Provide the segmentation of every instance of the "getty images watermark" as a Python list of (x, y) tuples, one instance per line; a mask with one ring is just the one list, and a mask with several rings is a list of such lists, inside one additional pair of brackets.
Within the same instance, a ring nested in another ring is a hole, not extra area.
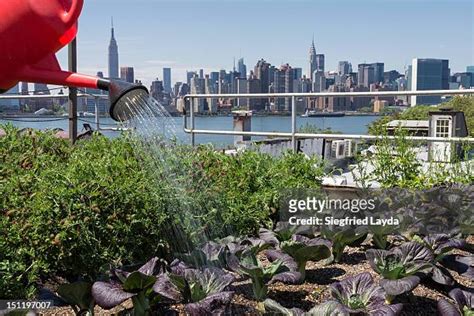
[[(315, 197), (307, 197), (303, 199), (288, 199), (288, 211), (290, 215), (288, 219), (288, 223), (293, 226), (324, 226), (373, 226), (397, 226), (401, 223), (398, 218), (391, 216), (387, 218), (381, 218), (365, 214), (376, 209), (376, 203), (375, 199), (334, 199), (326, 198), (322, 199)], [(338, 217), (334, 215), (330, 216), (334, 213), (354, 214), (351, 216)]]
[(378, 229), (395, 232), (402, 229), (418, 235), (439, 234), (474, 234), (474, 185), (452, 184), (421, 190), (397, 188), (363, 190), (354, 188), (322, 189), (307, 189), (303, 188), (291, 189), (284, 189), (280, 191), (280, 205), (276, 220), (280, 222), (286, 222), (292, 226), (309, 226), (315, 228), (341, 227)]

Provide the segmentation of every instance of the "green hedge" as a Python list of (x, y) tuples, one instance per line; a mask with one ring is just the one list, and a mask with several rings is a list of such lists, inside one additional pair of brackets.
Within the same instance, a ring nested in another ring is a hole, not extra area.
[(0, 298), (34, 297), (39, 282), (43, 282), (54, 276), (74, 280), (80, 277), (88, 279), (96, 278), (112, 265), (139, 263), (159, 253), (177, 251), (204, 237), (213, 238), (229, 233), (242, 234), (255, 232), (260, 226), (269, 224), (278, 207), (278, 197), (281, 189), (293, 187), (317, 187), (323, 170), (301, 154), (288, 154), (279, 159), (249, 151), (232, 157), (218, 152), (211, 147), (190, 148), (186, 146), (175, 146), (173, 150), (162, 149), (157, 158), (156, 147), (145, 145), (139, 146), (126, 136), (112, 140), (98, 135), (72, 146), (66, 141), (54, 138), (50, 133), (37, 132), (33, 135), (22, 135), (13, 127), (4, 125), (7, 135), (0, 139)]

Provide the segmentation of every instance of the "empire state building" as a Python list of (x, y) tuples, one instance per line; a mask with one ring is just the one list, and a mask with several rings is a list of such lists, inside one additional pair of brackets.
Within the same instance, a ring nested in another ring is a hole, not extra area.
[(118, 79), (119, 77), (119, 64), (118, 47), (114, 34), (113, 20), (112, 19), (111, 36), (111, 37), (108, 50), (109, 55), (108, 56), (108, 72), (109, 78), (114, 79)]

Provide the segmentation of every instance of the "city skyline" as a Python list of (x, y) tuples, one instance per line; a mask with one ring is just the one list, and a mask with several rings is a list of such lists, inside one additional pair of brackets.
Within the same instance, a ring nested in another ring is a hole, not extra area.
[[(323, 1), (316, 4), (304, 1), (272, 3), (272, 7), (265, 2), (238, 1), (218, 3), (214, 1), (178, 1), (178, 4), (167, 1), (137, 1), (133, 7), (122, 1), (114, 1), (115, 6), (111, 6), (108, 0), (86, 2), (80, 24), (78, 39), (79, 51), (79, 71), (91, 74), (101, 71), (107, 73), (107, 44), (110, 38), (110, 17), (106, 14), (114, 15), (115, 35), (119, 44), (120, 66), (135, 67), (135, 77), (148, 86), (157, 77), (162, 80), (163, 68), (172, 68), (173, 82), (186, 80), (186, 70), (204, 69), (206, 73), (223, 69), (232, 69), (234, 59), (243, 57), (248, 67), (252, 68), (261, 57), (276, 66), (287, 63), (295, 67), (303, 67), (303, 74), (308, 75), (307, 56), (313, 33), (317, 51), (326, 54), (326, 70), (337, 70), (339, 61), (347, 60), (354, 66), (362, 62), (385, 62), (385, 70), (395, 69), (403, 72), (413, 58), (449, 58), (452, 72), (465, 71), (466, 66), (474, 64), (473, 57), (472, 3), (463, 0), (429, 2), (429, 10), (425, 10), (427, 1), (401, 2), (387, 1), (381, 6), (374, 1), (360, 1), (356, 5), (346, 1), (337, 1), (333, 4)], [(284, 33), (278, 31), (282, 28), (275, 20), (275, 27), (263, 29), (254, 28), (265, 24), (253, 22), (253, 18), (262, 7), (268, 7), (265, 12), (271, 18), (275, 12), (299, 13), (283, 24), (287, 27)], [(251, 10), (236, 23), (221, 24), (225, 21), (221, 13)], [(143, 13), (143, 18), (132, 20), (126, 17), (134, 16), (138, 11)], [(67, 61), (64, 50), (59, 55), (63, 67)], [(314, 21), (308, 21), (304, 19), (313, 8)], [(172, 19), (178, 6), (180, 19)], [(264, 34), (266, 38), (262, 41), (255, 40)], [(353, 25), (341, 26), (343, 20)], [(445, 23), (432, 23), (442, 18)], [(415, 21), (408, 19), (419, 14)], [(203, 49), (206, 45), (215, 49)], [(331, 10), (338, 8), (337, 15)], [(414, 30), (412, 24), (419, 25)], [(192, 12), (195, 18), (190, 20)], [(195, 37), (200, 33), (204, 34), (200, 37)], [(197, 26), (192, 27), (192, 20)]]

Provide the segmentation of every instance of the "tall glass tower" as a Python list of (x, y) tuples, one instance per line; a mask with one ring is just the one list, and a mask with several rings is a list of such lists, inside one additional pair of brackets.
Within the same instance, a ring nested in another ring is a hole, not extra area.
[(113, 18), (112, 20), (111, 29), (111, 37), (108, 50), (109, 55), (108, 58), (108, 70), (109, 78), (114, 79), (118, 79), (119, 77), (119, 64), (118, 47), (114, 34)]

